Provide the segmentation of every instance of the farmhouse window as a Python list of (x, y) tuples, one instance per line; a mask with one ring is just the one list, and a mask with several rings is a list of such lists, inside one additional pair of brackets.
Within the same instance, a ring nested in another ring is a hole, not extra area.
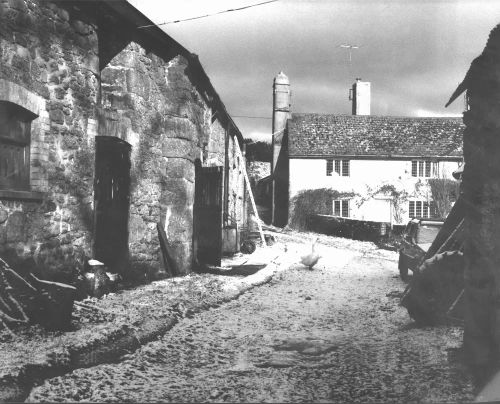
[(409, 201), (409, 218), (421, 218), (423, 219), (428, 218), (435, 218), (437, 215), (436, 207), (434, 202), (422, 201)]
[(30, 189), (30, 142), (31, 122), (34, 118), (33, 114), (25, 109), (13, 103), (6, 101), (0, 101), (0, 189), (9, 190), (25, 191)]
[(348, 160), (342, 160), (342, 176), (350, 176), (350, 161)]
[(333, 171), (339, 175), (340, 176), (350, 176), (350, 160), (343, 160), (337, 159), (339, 160), (328, 159), (327, 162), (326, 175), (328, 176), (332, 176)]
[(335, 160), (335, 171), (339, 176), (341, 172), (341, 161), (339, 160)]
[(412, 163), (411, 175), (414, 177), (421, 177), (428, 178), (437, 176), (438, 166), (438, 162), (433, 162), (429, 160), (413, 160)]
[(349, 200), (334, 200), (333, 203), (333, 214), (334, 216), (345, 217), (349, 217)]
[(332, 176), (333, 170), (333, 159), (327, 159), (326, 162), (326, 175), (328, 176)]

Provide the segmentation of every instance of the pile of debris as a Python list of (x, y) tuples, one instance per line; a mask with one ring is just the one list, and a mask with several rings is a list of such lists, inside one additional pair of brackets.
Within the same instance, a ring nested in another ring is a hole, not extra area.
[(0, 326), (12, 334), (15, 327), (20, 325), (39, 324), (50, 330), (64, 330), (69, 328), (71, 320), (71, 315), (76, 294), (76, 288), (66, 284), (41, 280), (30, 272), (24, 277), (15, 272), (4, 260), (0, 259)]

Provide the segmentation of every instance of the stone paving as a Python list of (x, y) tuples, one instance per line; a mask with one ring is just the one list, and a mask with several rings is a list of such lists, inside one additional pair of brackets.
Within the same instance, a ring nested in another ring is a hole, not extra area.
[[(48, 380), (32, 390), (27, 402), (91, 401), (207, 402), (453, 402), (473, 401), (474, 385), (460, 359), (461, 329), (452, 327), (416, 328), (397, 299), (406, 285), (398, 278), (396, 253), (374, 250), (371, 243), (350, 242), (350, 248), (336, 244), (319, 246), (323, 257), (312, 272), (299, 264), (292, 264), (266, 284), (248, 291), (235, 300), (186, 318), (157, 340), (122, 358), (119, 363), (100, 365)], [(286, 249), (291, 262), (295, 261), (308, 246), (288, 243)]]

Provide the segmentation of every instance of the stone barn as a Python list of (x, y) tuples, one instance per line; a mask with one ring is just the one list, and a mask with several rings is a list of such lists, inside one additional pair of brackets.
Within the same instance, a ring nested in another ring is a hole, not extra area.
[(164, 266), (158, 233), (164, 229), (169, 254), (179, 274), (188, 274), (197, 262), (220, 263), (223, 226), (245, 224), (245, 198), (243, 138), (196, 57), (156, 26), (152, 22), (125, 0), (74, 1), (2, 0), (0, 4), (0, 234), (0, 254), (14, 269), (34, 271), (45, 279), (73, 283), (90, 257), (103, 261), (112, 272), (132, 277), (161, 273)]

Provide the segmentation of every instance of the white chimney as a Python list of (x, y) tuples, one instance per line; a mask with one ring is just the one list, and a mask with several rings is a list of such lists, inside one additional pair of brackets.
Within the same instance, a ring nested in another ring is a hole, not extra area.
[(370, 115), (371, 91), (371, 82), (363, 82), (361, 78), (356, 78), (356, 82), (352, 84), (352, 88), (350, 91), (349, 99), (352, 100), (352, 115)]

